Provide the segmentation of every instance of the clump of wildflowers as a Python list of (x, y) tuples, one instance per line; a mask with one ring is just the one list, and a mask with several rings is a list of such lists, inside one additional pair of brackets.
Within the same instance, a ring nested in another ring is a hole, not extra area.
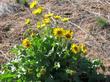
[[(32, 11), (32, 14), (37, 17), (36, 15), (39, 15), (39, 19), (36, 22), (35, 27), (38, 27), (34, 29), (37, 30), (37, 33), (32, 32), (22, 41), (21, 45), (19, 45), (15, 48), (12, 49), (12, 52), (18, 56), (7, 64), (2, 67), (3, 71), (1, 75), (0, 76), (0, 81), (3, 82), (79, 82), (77, 81), (82, 82), (82, 81), (80, 78), (79, 74), (83, 73), (83, 72), (90, 76), (91, 76), (96, 73), (97, 74), (95, 70), (97, 69), (95, 63), (91, 63), (84, 55), (81, 54), (87, 54), (87, 48), (85, 44), (76, 43), (72, 40), (75, 32), (71, 30), (62, 28), (55, 24), (57, 26), (53, 28), (52, 27), (53, 23), (52, 19), (54, 19), (57, 21), (67, 22), (71, 20), (68, 18), (64, 18), (58, 15), (53, 14), (55, 13), (50, 13), (44, 14), (43, 10), (45, 9), (42, 7), (37, 7), (37, 3), (38, 2), (34, 1), (30, 4), (30, 9), (34, 8), (36, 6), (37, 8)], [(31, 23), (30, 19), (26, 19), (25, 24), (31, 28), (31, 27), (29, 24)], [(96, 64), (98, 64), (98, 66), (100, 66), (102, 65), (98, 62), (100, 61), (96, 61)]]

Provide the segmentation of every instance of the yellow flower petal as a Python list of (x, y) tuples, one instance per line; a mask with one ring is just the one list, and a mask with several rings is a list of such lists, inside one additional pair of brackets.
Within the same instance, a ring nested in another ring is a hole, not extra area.
[(37, 24), (37, 28), (39, 29), (46, 26), (46, 24), (44, 23), (42, 23), (38, 21)]
[(71, 19), (69, 18), (62, 18), (61, 21), (63, 22), (67, 22)]
[(55, 14), (51, 13), (47, 13), (49, 14), (45, 14), (44, 17), (45, 18), (51, 17)]
[(37, 24), (37, 28), (41, 28), (41, 22), (38, 21)]
[(87, 52), (87, 47), (83, 44), (79, 44), (79, 45), (81, 52), (83, 52), (86, 56)]
[(41, 27), (45, 27), (47, 25), (45, 23), (41, 25)]
[(61, 16), (57, 15), (53, 17), (56, 19), (61, 19)]
[(39, 7), (39, 8), (32, 11), (32, 14), (37, 15), (42, 13), (43, 9), (43, 7)]
[(25, 20), (25, 24), (30, 24), (30, 19), (29, 18)]
[(45, 24), (49, 24), (51, 22), (50, 18), (45, 18), (42, 22)]

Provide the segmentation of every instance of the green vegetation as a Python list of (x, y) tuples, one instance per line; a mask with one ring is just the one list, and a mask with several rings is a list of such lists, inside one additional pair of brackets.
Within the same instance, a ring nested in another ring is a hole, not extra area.
[(109, 23), (108, 22), (105, 18), (99, 17), (98, 16), (96, 20), (98, 25), (103, 28), (107, 28), (106, 27)]

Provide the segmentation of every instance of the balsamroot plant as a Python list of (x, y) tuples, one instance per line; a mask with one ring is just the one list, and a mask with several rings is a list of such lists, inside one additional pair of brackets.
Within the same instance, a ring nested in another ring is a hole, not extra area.
[[(38, 6), (37, 3), (39, 2), (35, 1), (32, 1), (34, 2), (30, 3), (30, 8), (33, 15), (34, 16), (40, 18), (35, 22), (37, 22), (34, 26), (36, 27), (35, 32), (31, 31), (33, 30), (29, 31), (29, 34), (26, 34), (24, 40), (20, 43), (22, 44), (18, 45), (11, 50), (12, 52), (13, 53), (17, 55), (14, 59), (2, 66), (2, 69), (0, 77), (0, 81), (3, 82), (82, 82), (86, 80), (87, 81), (91, 81), (91, 76), (97, 75), (96, 69), (102, 66), (102, 63), (98, 60), (94, 60), (96, 61), (92, 62), (84, 56), (87, 54), (87, 48), (85, 44), (81, 43), (76, 43), (73, 41), (73, 37), (75, 33), (75, 32), (69, 29), (64, 29), (63, 27), (59, 27), (57, 23), (58, 21), (66, 23), (66, 22), (70, 21), (70, 18), (64, 18), (51, 12), (47, 13), (43, 12), (46, 10), (43, 6)], [(32, 19), (28, 18), (25, 21), (25, 25), (30, 27), (28, 28), (31, 29), (32, 24), (31, 26)]]

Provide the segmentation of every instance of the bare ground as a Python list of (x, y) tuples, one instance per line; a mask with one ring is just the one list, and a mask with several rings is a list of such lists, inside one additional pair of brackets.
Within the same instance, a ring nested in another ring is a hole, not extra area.
[[(105, 73), (106, 75), (110, 75), (110, 37), (110, 26), (106, 26), (108, 27), (103, 29), (101, 27), (97, 25), (96, 20), (97, 17), (103, 17), (107, 19), (110, 24), (110, 1), (108, 0), (60, 0), (47, 0), (49, 1), (44, 0), (44, 3), (42, 0), (41, 4), (45, 6), (45, 8), (47, 8), (49, 12), (52, 12), (65, 17), (70, 17), (72, 21), (62, 25), (65, 28), (69, 28), (74, 30), (75, 31), (75, 35), (73, 40), (77, 42), (81, 42), (85, 43), (88, 47), (88, 53), (87, 57), (91, 58), (91, 59), (95, 58), (99, 58), (103, 61), (106, 68), (107, 68)], [(0, 17), (0, 61), (2, 64), (6, 60), (2, 61), (3, 57), (8, 58), (12, 56), (8, 53), (10, 49), (10, 48), (14, 46), (16, 44), (20, 43), (20, 42), (22, 39), (22, 35), (24, 31), (25, 28), (23, 23), (25, 19), (25, 18), (30, 17), (29, 12), (28, 14), (28, 9), (25, 11), (21, 10), (23, 9), (17, 9), (19, 10), (14, 13), (9, 15), (3, 16)]]

